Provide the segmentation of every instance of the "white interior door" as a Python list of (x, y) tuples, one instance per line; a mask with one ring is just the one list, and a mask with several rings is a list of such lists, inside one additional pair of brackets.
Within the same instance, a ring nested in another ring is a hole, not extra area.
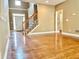
[(25, 16), (22, 14), (13, 14), (13, 20), (14, 30), (18, 31), (22, 30), (22, 24), (25, 19)]
[(56, 31), (59, 32), (60, 30), (63, 31), (63, 10), (59, 10), (57, 11), (56, 12)]

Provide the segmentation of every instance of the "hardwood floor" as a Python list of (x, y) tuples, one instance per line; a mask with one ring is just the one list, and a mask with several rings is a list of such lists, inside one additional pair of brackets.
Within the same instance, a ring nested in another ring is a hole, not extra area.
[(9, 42), (10, 40), (8, 52), (7, 59), (79, 59), (79, 40), (77, 39), (66, 36), (64, 36), (60, 34), (53, 34), (39, 35), (34, 35), (26, 36), (28, 35), (24, 36), (23, 37), (22, 33), (16, 32), (12, 32), (10, 38)]

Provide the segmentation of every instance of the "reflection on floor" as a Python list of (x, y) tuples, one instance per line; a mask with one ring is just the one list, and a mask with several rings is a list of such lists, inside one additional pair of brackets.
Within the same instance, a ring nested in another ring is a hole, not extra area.
[(12, 32), (14, 33), (11, 33), (9, 46), (8, 55), (7, 59), (79, 59), (79, 41), (73, 38), (65, 36), (63, 36), (60, 34), (53, 34), (39, 35), (25, 36), (22, 35), (22, 33)]

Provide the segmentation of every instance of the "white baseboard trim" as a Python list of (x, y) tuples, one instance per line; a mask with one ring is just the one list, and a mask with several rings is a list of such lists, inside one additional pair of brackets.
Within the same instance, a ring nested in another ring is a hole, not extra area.
[[(42, 32), (30, 33), (27, 35), (36, 35), (47, 34), (55, 33), (59, 33), (59, 31), (49, 31), (47, 32)], [(79, 35), (77, 34), (75, 34), (64, 32), (62, 34), (67, 36), (76, 37), (74, 38), (79, 38)]]
[(79, 35), (77, 34), (75, 34), (63, 32), (62, 34), (65, 35), (77, 38), (79, 38)]
[(9, 34), (6, 39), (7, 39), (5, 50), (3, 59), (7, 59), (7, 56), (9, 44), (9, 40), (10, 34)]
[(53, 31), (49, 31), (47, 32), (42, 32), (30, 33), (27, 35), (37, 35), (48, 34), (57, 33), (59, 32)]

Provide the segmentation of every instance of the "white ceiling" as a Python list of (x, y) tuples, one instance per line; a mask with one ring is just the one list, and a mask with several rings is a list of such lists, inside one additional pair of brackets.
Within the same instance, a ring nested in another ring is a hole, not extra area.
[[(43, 4), (52, 5), (56, 5), (61, 3), (67, 0), (23, 0), (26, 2), (30, 2)], [(47, 1), (49, 2), (46, 2)]]

